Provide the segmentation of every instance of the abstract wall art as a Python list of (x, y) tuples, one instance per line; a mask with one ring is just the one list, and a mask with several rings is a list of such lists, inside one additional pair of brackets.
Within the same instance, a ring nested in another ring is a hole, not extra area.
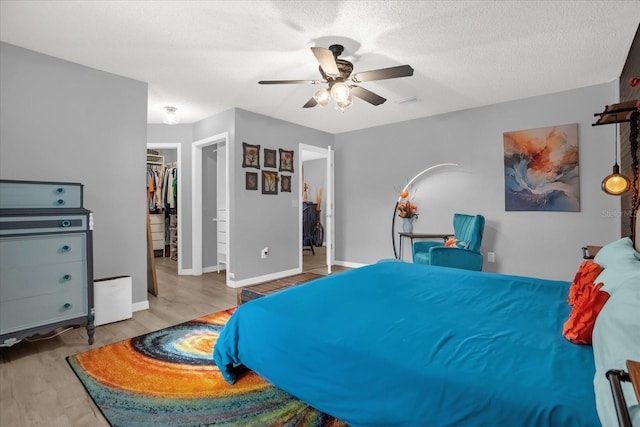
[(503, 132), (504, 152), (505, 202), (505, 211), (551, 211), (580, 212), (580, 201), (578, 139), (578, 123), (533, 129), (507, 132)]

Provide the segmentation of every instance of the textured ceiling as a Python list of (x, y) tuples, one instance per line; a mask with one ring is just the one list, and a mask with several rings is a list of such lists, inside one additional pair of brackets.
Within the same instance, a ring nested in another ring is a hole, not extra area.
[[(347, 131), (608, 82), (618, 79), (640, 20), (640, 1), (64, 1), (0, 1), (0, 40), (104, 71), (147, 82), (149, 86), (148, 123), (161, 123), (164, 105), (176, 106), (182, 123), (190, 123), (236, 107), (333, 133)], [(330, 107), (301, 108), (319, 86), (305, 85), (257, 85), (258, 80), (285, 79), (320, 79), (317, 63), (309, 48), (313, 46), (327, 47), (335, 42), (346, 46), (342, 58), (352, 61), (356, 72), (407, 64), (415, 68), (415, 76), (361, 84), (389, 100), (376, 108), (356, 98), (352, 108), (342, 113)], [(415, 96), (414, 102), (397, 102)]]

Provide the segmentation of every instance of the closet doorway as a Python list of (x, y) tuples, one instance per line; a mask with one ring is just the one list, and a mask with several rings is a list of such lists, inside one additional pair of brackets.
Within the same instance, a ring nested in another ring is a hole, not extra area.
[(180, 187), (181, 180), (182, 162), (180, 149), (181, 143), (147, 143), (147, 167), (149, 167), (149, 159), (155, 159), (157, 163), (161, 163), (162, 175), (162, 189), (161, 194), (155, 197), (156, 201), (154, 212), (151, 216), (152, 237), (156, 262), (162, 262), (171, 266), (176, 269), (178, 275), (186, 274), (183, 267), (182, 232), (182, 197)]
[[(335, 258), (335, 234), (333, 221), (334, 201), (334, 152), (330, 146), (326, 148), (313, 146), (300, 143), (299, 148), (300, 154), (298, 168), (302, 171), (299, 184), (301, 201), (300, 206), (299, 229), (301, 246), (299, 251), (300, 267), (303, 271), (322, 265), (326, 265), (327, 274), (331, 274)], [(321, 232), (312, 233), (312, 244), (321, 248), (317, 253), (305, 250), (309, 247), (302, 245), (310, 243), (305, 240), (303, 223), (304, 219), (303, 213), (305, 209), (313, 208), (317, 209), (316, 219), (321, 223), (317, 228), (322, 228)], [(324, 257), (323, 262), (315, 257)], [(305, 258), (309, 258), (309, 261), (305, 263)]]
[(230, 150), (228, 132), (220, 134), (192, 142), (192, 274), (197, 276), (205, 273), (226, 271), (225, 283), (229, 286), (229, 281), (233, 279), (231, 251), (232, 234), (231, 233), (232, 219), (229, 200), (229, 154)]

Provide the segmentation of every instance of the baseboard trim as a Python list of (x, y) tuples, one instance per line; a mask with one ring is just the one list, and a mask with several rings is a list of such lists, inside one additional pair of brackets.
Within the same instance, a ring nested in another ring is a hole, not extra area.
[(352, 262), (342, 261), (335, 260), (334, 263), (336, 265), (349, 268), (358, 268), (369, 265), (371, 264), (361, 263), (356, 263)]
[(226, 270), (226, 268), (219, 268), (216, 266), (209, 266), (211, 267), (207, 267), (203, 268), (203, 273), (219, 272), (222, 271)]
[(226, 285), (232, 288), (238, 288), (256, 284), (269, 281), (275, 280), (293, 275), (302, 273), (302, 269), (300, 268), (293, 269), (269, 274), (236, 281), (234, 280), (228, 280)]
[(135, 312), (149, 309), (149, 301), (147, 300), (139, 302), (137, 302), (132, 304), (132, 312)]

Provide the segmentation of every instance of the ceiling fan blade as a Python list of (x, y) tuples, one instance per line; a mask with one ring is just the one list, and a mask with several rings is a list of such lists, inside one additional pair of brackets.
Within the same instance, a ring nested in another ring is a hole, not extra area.
[(318, 84), (323, 82), (316, 80), (315, 80), (264, 80), (257, 82), (260, 84)]
[(311, 49), (322, 69), (325, 73), (332, 76), (339, 76), (339, 71), (335, 59), (334, 55), (332, 51), (328, 49), (319, 47), (311, 47)]
[(363, 82), (396, 78), (401, 77), (412, 76), (414, 71), (412, 67), (408, 65), (399, 66), (393, 67), (362, 72), (354, 74), (350, 79), (357, 83)]
[(316, 106), (317, 105), (317, 101), (312, 97), (307, 103), (303, 105), (303, 108), (311, 108)]
[(359, 86), (351, 86), (351, 94), (375, 106), (379, 105), (385, 102), (387, 98), (384, 98), (366, 89)]

